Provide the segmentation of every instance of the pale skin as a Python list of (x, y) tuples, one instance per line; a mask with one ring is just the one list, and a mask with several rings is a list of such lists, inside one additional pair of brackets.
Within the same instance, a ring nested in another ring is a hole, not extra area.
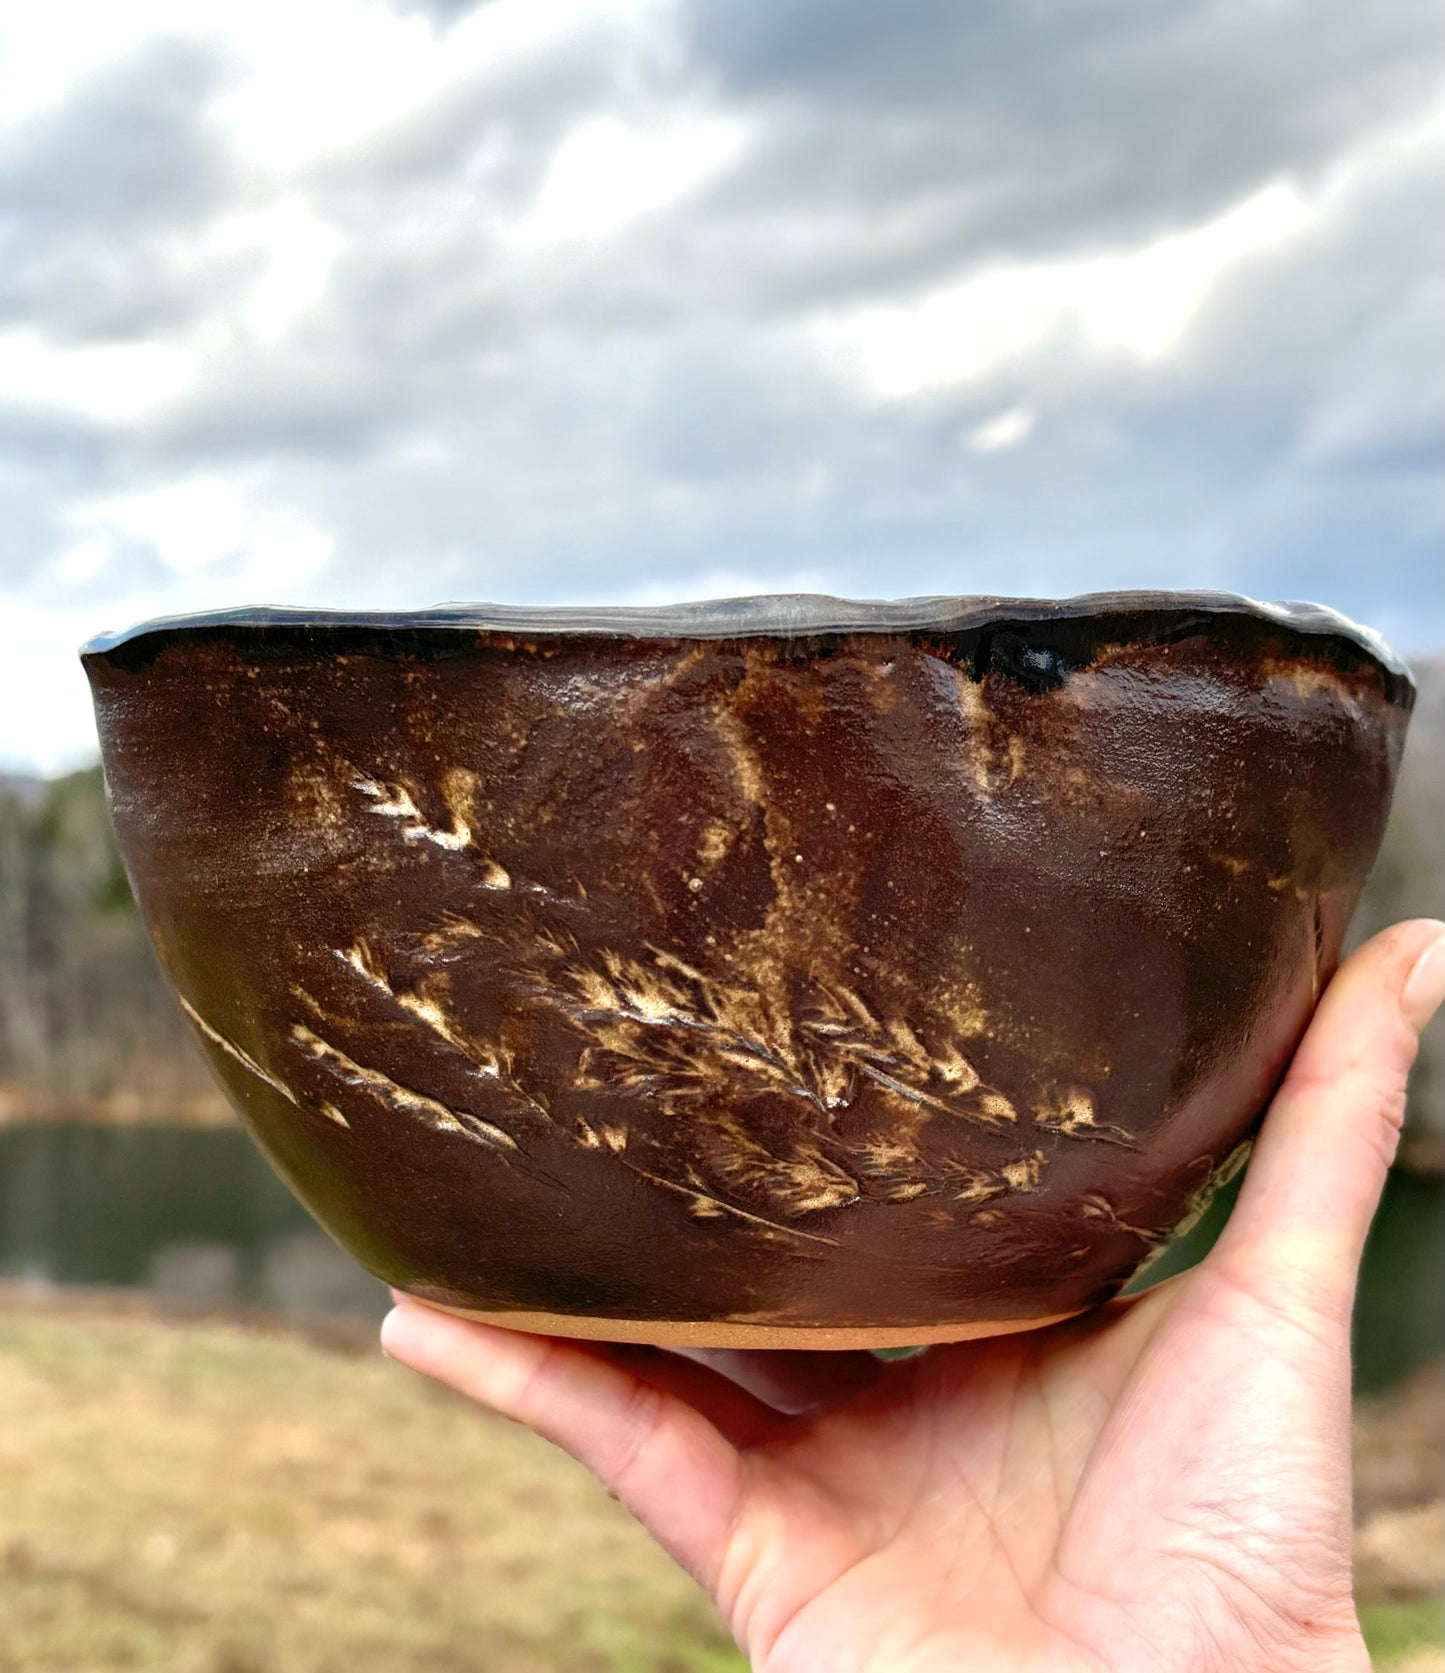
[(606, 1349), (464, 1321), (401, 1298), (382, 1329), (387, 1352), (562, 1446), (597, 1476), (710, 1592), (757, 1673), (1367, 1673), (1369, 1665), (1350, 1592), (1349, 1322), (1361, 1251), (1397, 1140), (1418, 1033), (1445, 995), (1445, 924), (1424, 920), (1398, 925), (1359, 949), (1334, 978), (1270, 1108), (1235, 1211), (1221, 1240), (1201, 1266), (1138, 1297), (1042, 1331), (949, 1347), (884, 1367), (863, 1354), (720, 1354), (705, 1364), (651, 1350)]

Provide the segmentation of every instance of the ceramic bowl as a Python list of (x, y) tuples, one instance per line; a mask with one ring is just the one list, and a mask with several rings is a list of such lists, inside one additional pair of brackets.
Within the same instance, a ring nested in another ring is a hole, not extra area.
[(1209, 594), (1114, 594), (1063, 600), (757, 598), (652, 610), (447, 608), (391, 617), (255, 609), (151, 623), (87, 646), (115, 830), (161, 962), (222, 1084), (273, 1166), (333, 1236), (387, 1283), (441, 1306), (534, 1331), (694, 1346), (888, 1346), (1015, 1330), (1078, 1312), (1116, 1293), (1237, 1164), (1329, 974), (1380, 840), (1413, 693), (1407, 672), (1377, 637), (1324, 609)]

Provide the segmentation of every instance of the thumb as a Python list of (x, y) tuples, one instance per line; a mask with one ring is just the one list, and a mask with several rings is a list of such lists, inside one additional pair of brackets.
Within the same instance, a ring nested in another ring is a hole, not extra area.
[(1418, 919), (1382, 932), (1354, 953), (1330, 983), (1265, 1118), (1235, 1211), (1208, 1262), (1216, 1272), (1255, 1292), (1266, 1288), (1278, 1304), (1309, 1316), (1348, 1321), (1365, 1239), (1396, 1150), (1405, 1110), (1407, 1080), (1420, 1033), (1445, 996), (1445, 923)]

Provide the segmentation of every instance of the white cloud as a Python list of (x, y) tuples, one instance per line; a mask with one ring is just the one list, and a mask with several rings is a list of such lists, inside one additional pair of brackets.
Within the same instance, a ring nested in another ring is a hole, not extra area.
[(94, 722), (87, 684), (76, 653), (81, 642), (99, 624), (83, 622), (75, 611), (40, 607), (21, 600), (11, 600), (5, 606), (7, 637), (6, 655), (0, 659), (0, 712), (11, 717), (11, 724), (0, 737), (0, 768), (56, 773), (82, 765), (95, 755)]
[(5, 75), (0, 81), (0, 126), (57, 104), (88, 78), (153, 38), (217, 43), (231, 72), (232, 86), (215, 100), (215, 114), (240, 156), (262, 176), (283, 179), (380, 136), (479, 74), (500, 83), (590, 25), (612, 32), (617, 47), (655, 56), (667, 34), (661, 23), (665, 0), (494, 0), (477, 8), (442, 35), (423, 16), (374, 0), (50, 0), (34, 4), (21, 2), (5, 12), (3, 32)]
[(571, 130), (558, 148), (522, 234), (530, 239), (546, 243), (603, 237), (642, 216), (676, 203), (725, 168), (740, 152), (745, 134), (741, 123), (712, 116), (667, 117), (644, 127), (610, 116), (589, 121)]
[(979, 455), (986, 455), (1016, 448), (1026, 441), (1033, 432), (1037, 421), (1037, 413), (1027, 405), (1015, 405), (972, 427), (966, 432), (964, 443), (969, 451)]
[(260, 342), (270, 347), (278, 343), (302, 315), (324, 298), (329, 277), (345, 240), (300, 194), (292, 193), (263, 209), (223, 216), (211, 230), (211, 243), (218, 252), (252, 254), (260, 259), (260, 271), (244, 306), (245, 320)]
[(65, 587), (78, 588), (98, 579), (104, 572), (111, 559), (111, 548), (107, 541), (92, 537), (83, 539), (64, 551), (54, 565), (54, 575)]
[(196, 375), (193, 357), (179, 345), (147, 341), (60, 346), (50, 342), (34, 330), (23, 328), (0, 334), (0, 392), (7, 401), (68, 412), (109, 423), (126, 423), (152, 417), (185, 392)]
[(443, 35), (433, 30), (420, 12), (409, 13), (376, 0), (253, 0), (207, 0), (243, 71), (236, 90), (218, 102), (218, 110), (252, 165), (276, 175), (292, 175), (314, 161), (353, 152), (425, 112), (460, 87), (480, 81), (500, 86), (586, 29), (600, 27), (615, 52), (646, 46), (659, 0), (493, 0), (474, 9)]
[(265, 483), (203, 473), (149, 489), (94, 500), (77, 510), (72, 520), (83, 530), (82, 545), (93, 549), (98, 544), (118, 551), (138, 541), (149, 548), (178, 579), (204, 579), (203, 572), (230, 559), (228, 581), (252, 589), (254, 596), (290, 595), (316, 578), (331, 560), (335, 542), (329, 533), (292, 508), (269, 503)]
[(246, 532), (246, 515), (235, 489), (217, 477), (206, 476), (92, 502), (82, 517), (91, 528), (120, 539), (137, 539), (149, 545), (169, 568), (185, 575), (204, 568), (240, 549)]
[(1126, 351), (1145, 363), (1165, 359), (1179, 347), (1213, 289), (1236, 270), (1294, 240), (1314, 224), (1318, 211), (1286, 182), (1269, 185), (1219, 218), (1198, 228), (1160, 240), (1133, 254), (1078, 265), (1067, 288), (1073, 289), (1086, 334), (1095, 348)]
[(1214, 220), (1129, 252), (1065, 262), (1040, 262), (995, 268), (910, 304), (865, 308), (822, 323), (820, 340), (868, 391), (882, 399), (906, 398), (930, 390), (977, 382), (1043, 354), (1119, 355), (1147, 365), (1167, 358), (1179, 348), (1210, 293), (1222, 279), (1258, 257), (1292, 240), (1312, 224), (1315, 212), (1292, 186), (1274, 182)]

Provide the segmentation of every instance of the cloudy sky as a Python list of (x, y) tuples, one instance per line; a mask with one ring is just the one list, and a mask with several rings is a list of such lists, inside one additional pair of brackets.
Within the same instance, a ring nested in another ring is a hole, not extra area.
[(73, 648), (93, 632), (157, 614), (257, 602), (392, 608), (449, 600), (649, 602), (757, 591), (1060, 593), (1112, 586), (1212, 586), (1334, 603), (1416, 650), (1441, 644), (1441, 462), (1445, 279), (1438, 208), (1445, 139), (1441, 12), (1435, 0), (1006, 0), (80, 0), (0, 1), (0, 765), (56, 769), (88, 755), (91, 721)]

